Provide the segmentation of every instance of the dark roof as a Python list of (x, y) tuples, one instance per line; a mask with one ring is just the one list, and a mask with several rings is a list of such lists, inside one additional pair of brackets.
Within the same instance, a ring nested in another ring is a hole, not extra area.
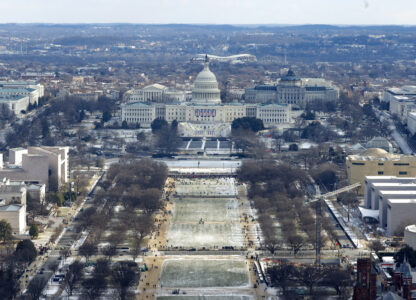
[(294, 72), (292, 71), (294, 70), (289, 69), (288, 73), (280, 79), (283, 81), (295, 81), (300, 80), (300, 78), (296, 76)]
[(258, 90), (263, 90), (276, 91), (276, 86), (272, 85), (261, 85), (257, 86), (253, 89)]
[(306, 90), (309, 91), (322, 91), (326, 90), (326, 87), (322, 86), (306, 86)]

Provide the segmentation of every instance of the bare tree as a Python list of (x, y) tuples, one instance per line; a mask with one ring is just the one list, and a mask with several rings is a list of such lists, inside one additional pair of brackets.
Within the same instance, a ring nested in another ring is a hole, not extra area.
[(153, 225), (153, 219), (151, 216), (147, 215), (138, 216), (134, 215), (131, 220), (132, 220), (131, 226), (132, 232), (131, 240), (132, 250), (131, 252), (133, 259), (134, 262), (136, 258), (140, 253), (141, 249), (141, 245), (145, 236), (146, 236), (152, 231)]
[(294, 276), (296, 272), (296, 270), (294, 266), (289, 264), (279, 264), (281, 265), (276, 265), (269, 268), (267, 270), (272, 286), (276, 287), (280, 287), (282, 290), (283, 295), (286, 295), (288, 287), (294, 282)]
[(265, 246), (267, 250), (269, 250), (272, 255), (274, 254), (277, 249), (281, 248), (282, 244), (282, 241), (277, 239), (278, 238), (270, 237), (266, 236)]
[(83, 293), (86, 297), (87, 299), (94, 300), (99, 298), (106, 286), (106, 281), (104, 277), (100, 276), (93, 276), (92, 278), (88, 278), (83, 281), (82, 283), (83, 289)]
[(38, 300), (42, 296), (42, 292), (47, 282), (44, 278), (39, 277), (35, 277), (30, 283), (28, 286), (27, 291), (30, 296), (32, 300)]
[(372, 241), (371, 241), (369, 245), (370, 249), (376, 252), (382, 251), (386, 248), (385, 247), (379, 240), (374, 240)]
[(331, 268), (333, 269), (329, 269), (325, 276), (324, 282), (325, 284), (334, 288), (337, 294), (337, 295), (341, 296), (347, 294), (348, 294), (348, 288), (352, 288), (353, 281), (351, 278), (350, 273), (346, 270), (340, 270), (337, 268)]
[(111, 258), (116, 255), (117, 251), (117, 250), (116, 246), (110, 244), (102, 249), (102, 254), (106, 256), (109, 262), (110, 260), (111, 262)]
[(112, 275), (113, 281), (116, 286), (118, 295), (121, 300), (125, 300), (127, 295), (128, 288), (134, 283), (135, 279), (135, 273), (133, 269), (125, 262), (121, 262), (115, 266), (112, 272)]
[(85, 257), (86, 258), (86, 262), (88, 262), (90, 257), (96, 253), (97, 252), (97, 248), (92, 242), (86, 241), (79, 249), (79, 253), (80, 255)]
[(307, 266), (300, 268), (298, 271), (298, 276), (297, 276), (300, 282), (307, 286), (309, 290), (309, 294), (312, 295), (314, 286), (317, 285), (318, 281), (324, 278), (325, 276), (325, 269), (319, 268), (315, 266)]
[(84, 266), (83, 264), (77, 261), (74, 262), (74, 263), (70, 265), (64, 279), (64, 287), (68, 295), (71, 296), (73, 292), (74, 288), (76, 284), (80, 279), (82, 275), (82, 271)]
[(295, 234), (291, 234), (291, 235), (287, 237), (287, 241), (290, 245), (295, 256), (299, 252), (302, 247), (304, 242), (302, 236)]

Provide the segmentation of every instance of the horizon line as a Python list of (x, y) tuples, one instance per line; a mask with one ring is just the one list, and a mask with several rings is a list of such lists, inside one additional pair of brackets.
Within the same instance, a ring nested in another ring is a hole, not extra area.
[(177, 25), (200, 26), (229, 26), (244, 27), (251, 26), (249, 27), (262, 26), (287, 27), (291, 26), (322, 26), (345, 27), (381, 27), (386, 26), (409, 27), (416, 27), (416, 24), (352, 24), (340, 24), (318, 23), (179, 23), (172, 22), (164, 23), (146, 23), (124, 22), (61, 22), (63, 23), (55, 22), (0, 22), (0, 25), (94, 25), (98, 24), (103, 25)]

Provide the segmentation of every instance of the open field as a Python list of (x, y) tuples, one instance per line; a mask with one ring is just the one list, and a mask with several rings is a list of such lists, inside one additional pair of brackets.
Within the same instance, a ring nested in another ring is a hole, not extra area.
[(183, 247), (187, 248), (191, 247), (200, 248), (205, 247), (209, 248), (218, 247), (220, 248), (224, 246), (243, 247), (243, 238), (240, 224), (235, 223), (231, 224), (230, 223), (206, 224), (178, 224), (172, 223), (169, 228), (167, 247)]
[(249, 277), (248, 268), (244, 260), (175, 260), (173, 259), (164, 261), (160, 280), (163, 287), (187, 288), (188, 287), (241, 287), (249, 285)]
[(177, 223), (197, 223), (201, 220), (204, 222), (225, 222), (229, 223), (234, 222), (238, 222), (238, 201), (234, 198), (216, 198), (212, 199), (208, 198), (185, 198), (181, 199), (176, 199), (172, 222)]

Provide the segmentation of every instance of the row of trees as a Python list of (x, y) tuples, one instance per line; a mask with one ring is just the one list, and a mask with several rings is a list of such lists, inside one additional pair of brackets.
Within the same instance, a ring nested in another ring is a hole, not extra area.
[(126, 299), (130, 296), (129, 289), (135, 283), (137, 283), (140, 277), (140, 272), (138, 271), (137, 264), (123, 261), (116, 264), (114, 264), (111, 268), (108, 260), (104, 259), (98, 259), (91, 275), (86, 277), (84, 274), (84, 264), (78, 261), (76, 261), (70, 265), (64, 279), (64, 284), (65, 290), (69, 296), (72, 296), (75, 289), (79, 290), (84, 297), (91, 300), (97, 299), (100, 297), (107, 287), (113, 287), (117, 294), (117, 298), (122, 300)]
[[(116, 254), (116, 249), (119, 245), (127, 240), (130, 245), (130, 252), (134, 260), (140, 253), (142, 246), (143, 239), (153, 230), (154, 224), (153, 212), (161, 208), (163, 204), (161, 200), (162, 190), (167, 177), (167, 168), (165, 164), (146, 159), (138, 161), (124, 162), (111, 166), (104, 181), (100, 183), (101, 190), (94, 197), (95, 205), (83, 211), (79, 218), (81, 223), (79, 231), (88, 227), (90, 233), (89, 238), (79, 250), (79, 254), (83, 256), (88, 260), (92, 256), (98, 253), (97, 245), (101, 241), (103, 232), (108, 229), (111, 230), (111, 234), (104, 240), (109, 244), (100, 251), (104, 255), (109, 259)], [(113, 210), (116, 205), (120, 205), (124, 208), (117, 211)], [(107, 221), (114, 218), (119, 221), (114, 223)], [(97, 207), (102, 207), (98, 210), (97, 211)]]
[[(310, 180), (305, 172), (295, 167), (284, 164), (278, 164), (274, 161), (259, 162), (253, 161), (248, 161), (243, 163), (242, 167), (238, 170), (238, 179), (249, 183), (249, 188), (248, 195), (253, 201), (255, 206), (259, 213), (259, 220), (265, 240), (265, 246), (272, 254), (284, 245), (289, 246), (295, 255), (307, 244), (315, 246), (316, 235), (315, 224), (315, 212), (314, 207), (305, 206), (305, 201), (307, 186), (311, 184)], [(325, 214), (322, 219), (322, 224), (324, 231), (333, 239), (335, 239), (335, 233), (328, 218)], [(275, 225), (276, 221), (279, 223), (282, 239), (278, 239)]]
[(178, 122), (175, 120), (169, 125), (166, 120), (162, 119), (156, 119), (151, 123), (152, 132), (156, 139), (156, 145), (159, 150), (162, 154), (170, 155), (176, 152), (180, 144), (181, 140), (178, 134)]
[(28, 265), (36, 259), (37, 255), (37, 251), (32, 241), (28, 240), (19, 241), (15, 249), (12, 253), (7, 254), (2, 258), (4, 262), (0, 267), (0, 299), (15, 299), (20, 289), (20, 287), (18, 275), (22, 273), (26, 267)]
[[(314, 245), (316, 236), (314, 212), (310, 207), (304, 206), (306, 186), (310, 184), (310, 180), (305, 172), (297, 168), (284, 164), (278, 164), (273, 160), (263, 162), (251, 161), (245, 161), (237, 173), (239, 180), (249, 183), (249, 188), (248, 195), (253, 201), (256, 208), (259, 213), (259, 220), (265, 240), (265, 246), (271, 253), (283, 246), (284, 243), (291, 248), (294, 254), (297, 254), (306, 243)], [(279, 223), (283, 239), (279, 239), (274, 224), (277, 220)], [(323, 222), (325, 229), (331, 230), (330, 222), (325, 217)]]
[(268, 268), (267, 273), (272, 286), (280, 288), (281, 294), (285, 299), (297, 299), (296, 288), (302, 286), (307, 287), (309, 295), (317, 299), (321, 299), (322, 295), (315, 288), (318, 286), (332, 287), (336, 292), (340, 299), (349, 299), (352, 291), (352, 283), (353, 283), (350, 270), (341, 270), (336, 267), (320, 267), (309, 265), (297, 266), (287, 263), (282, 263)]

